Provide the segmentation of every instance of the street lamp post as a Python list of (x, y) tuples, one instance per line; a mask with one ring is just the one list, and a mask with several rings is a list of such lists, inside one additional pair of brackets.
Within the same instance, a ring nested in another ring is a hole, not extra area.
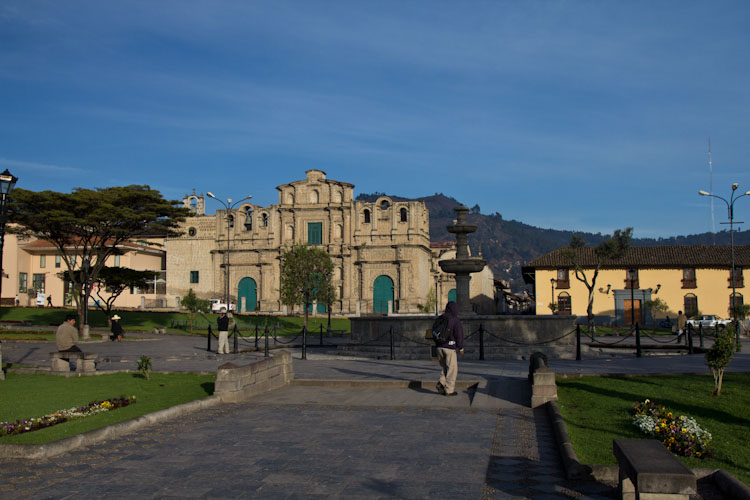
[(631, 291), (631, 326), (635, 326), (635, 317), (634, 312), (635, 314), (634, 299), (634, 285), (637, 274), (635, 269), (629, 269), (628, 271), (629, 287)]
[[(737, 339), (737, 351), (740, 347), (739, 336), (739, 331), (737, 327), (736, 306), (735, 302), (736, 298), (736, 285), (735, 264), (734, 249), (733, 226), (733, 211), (734, 203), (741, 197), (750, 195), (750, 190), (736, 197), (735, 196), (736, 191), (739, 187), (739, 183), (733, 183), (731, 187), (732, 191), (729, 201), (722, 197), (702, 190), (699, 191), (699, 195), (721, 199), (727, 206), (730, 229), (731, 263), (731, 272), (730, 276), (732, 283), (732, 292), (730, 313), (734, 322)], [(727, 224), (725, 221), (721, 224)], [(744, 222), (738, 222), (739, 225)]]
[[(226, 208), (227, 230), (227, 245), (225, 261), (225, 273), (226, 277), (225, 290), (225, 302), (228, 312), (231, 312), (230, 303), (230, 249), (231, 227), (232, 216), (230, 212), (241, 203), (252, 198), (251, 194), (242, 199), (233, 203), (231, 198), (227, 198), (226, 202), (217, 198), (212, 192), (206, 192), (207, 196), (221, 203)], [(238, 353), (238, 341), (236, 333), (234, 339), (234, 353)]]
[(439, 275), (437, 272), (434, 276), (435, 282), (435, 316), (437, 317), (439, 314), (438, 284), (439, 280)]
[(0, 174), (0, 301), (2, 296), (2, 282), (4, 274), (4, 271), (2, 263), (5, 232), (5, 227), (7, 219), (8, 202), (8, 198), (14, 188), (18, 178), (12, 175), (7, 168), (5, 171)]

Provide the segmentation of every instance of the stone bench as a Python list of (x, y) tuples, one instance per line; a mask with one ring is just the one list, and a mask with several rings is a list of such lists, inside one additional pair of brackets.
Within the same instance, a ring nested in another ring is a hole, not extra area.
[(697, 493), (696, 476), (685, 465), (657, 440), (642, 439), (614, 439), (613, 444), (613, 451), (619, 466), (619, 492), (623, 500), (689, 500), (690, 495)]
[(73, 360), (76, 362), (76, 372), (81, 373), (91, 373), (96, 371), (95, 362), (99, 355), (94, 353), (74, 352), (66, 352), (54, 351), (48, 354), (51, 361), (51, 370), (54, 372), (60, 372), (65, 373), (70, 372), (70, 361)]

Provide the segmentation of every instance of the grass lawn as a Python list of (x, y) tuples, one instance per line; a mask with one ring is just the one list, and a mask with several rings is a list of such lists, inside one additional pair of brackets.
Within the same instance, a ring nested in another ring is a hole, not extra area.
[(47, 428), (22, 434), (0, 437), (0, 443), (42, 444), (54, 441), (204, 397), (213, 394), (215, 375), (179, 374), (166, 374), (152, 373), (149, 381), (140, 374), (124, 373), (69, 378), (49, 375), (31, 374), (16, 374), (11, 370), (6, 375), (6, 380), (0, 383), (0, 421), (12, 421), (38, 417), (60, 410), (84, 405), (93, 401), (115, 397), (136, 395), (137, 403), (129, 406), (63, 423)]
[[(154, 327), (165, 328), (171, 333), (189, 333), (189, 314), (184, 312), (159, 312), (128, 310), (116, 311), (122, 318), (121, 323), (125, 330), (140, 331), (151, 331)], [(34, 325), (42, 326), (59, 325), (68, 313), (76, 313), (73, 308), (54, 308), (2, 307), (0, 311), (0, 321), (29, 321)], [(257, 324), (261, 333), (266, 323), (273, 332), (273, 326), (278, 322), (278, 335), (297, 334), (301, 329), (303, 318), (295, 316), (283, 317), (248, 314), (246, 315), (236, 314), (235, 319), (243, 335), (252, 335)], [(215, 330), (217, 314), (196, 315), (194, 326), (195, 334), (206, 334), (209, 321)], [(89, 325), (94, 328), (107, 328), (106, 317), (101, 310), (89, 309)], [(318, 332), (321, 324), (325, 332), (327, 325), (327, 316), (309, 317), (308, 332)], [(332, 318), (332, 330), (350, 332), (351, 328), (349, 318)]]
[(700, 426), (709, 431), (713, 437), (709, 448), (715, 456), (703, 459), (679, 457), (687, 466), (693, 468), (719, 468), (726, 469), (746, 484), (750, 484), (750, 450), (745, 441), (750, 435), (750, 374), (725, 374), (720, 398), (712, 396), (713, 380), (712, 375), (690, 375), (650, 377), (605, 377), (557, 378), (559, 405), (578, 458), (584, 464), (616, 464), (612, 449), (612, 440), (616, 438), (648, 439), (631, 422), (633, 404), (648, 399), (668, 408), (677, 414), (695, 418)]

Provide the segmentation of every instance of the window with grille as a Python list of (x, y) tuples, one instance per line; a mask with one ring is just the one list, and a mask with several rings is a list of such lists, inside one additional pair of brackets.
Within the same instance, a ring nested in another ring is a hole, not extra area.
[(38, 293), (45, 293), (45, 274), (33, 274), (32, 281), (32, 288)]
[(199, 283), (199, 271), (195, 270), (197, 271), (190, 271), (190, 282), (191, 284), (195, 284)]
[(572, 315), (572, 303), (571, 296), (566, 292), (561, 292), (558, 297), (558, 314), (563, 315)]
[(25, 293), (27, 292), (28, 284), (28, 274), (24, 272), (20, 272), (19, 275), (19, 282), (18, 280), (19, 286), (19, 293)]
[(683, 271), (682, 288), (686, 288), (693, 289), (697, 287), (696, 279), (696, 275), (695, 268), (684, 268)]
[(558, 269), (557, 272), (556, 288), (561, 289), (566, 289), (570, 288), (569, 273), (569, 269)]
[(741, 267), (735, 266), (734, 271), (734, 277), (732, 274), (732, 270), (730, 270), (728, 281), (728, 288), (740, 288), (744, 287), (743, 272)]
[[(625, 285), (625, 289), (639, 289), (639, 275), (637, 269), (632, 269), (632, 270), (627, 270), (626, 272)], [(631, 279), (631, 271), (634, 275)]]

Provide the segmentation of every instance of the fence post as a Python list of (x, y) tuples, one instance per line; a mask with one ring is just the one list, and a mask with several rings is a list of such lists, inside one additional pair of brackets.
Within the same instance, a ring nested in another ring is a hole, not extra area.
[(595, 326), (589, 324), (588, 328), (589, 330), (589, 335), (591, 338), (593, 344), (595, 341)]
[(238, 353), (238, 331), (236, 323), (234, 326), (234, 338), (233, 353), (236, 354)]
[(211, 341), (212, 331), (210, 323), (208, 326), (207, 337), (207, 351), (210, 352), (211, 350)]
[(323, 326), (324, 325), (320, 324), (320, 339), (319, 344), (320, 342), (320, 347), (324, 346), (323, 345)]
[(263, 351), (263, 357), (267, 358), (268, 356), (268, 323), (266, 323), (266, 327), (264, 332), (265, 334), (266, 339), (266, 343), (265, 347)]
[(258, 340), (259, 342), (258, 333), (258, 326), (256, 323), (255, 328), (255, 348), (257, 351), (258, 347)]
[(389, 329), (390, 339), (390, 360), (394, 360), (395, 359), (394, 346), (394, 342), (393, 327), (392, 325)]
[(302, 350), (301, 359), (306, 360), (306, 339), (307, 333), (306, 326), (303, 326), (302, 335), (303, 335), (303, 339)]
[(694, 354), (693, 346), (692, 327), (691, 329), (689, 325), (687, 328), (687, 338), (688, 350), (688, 354)]
[(704, 343), (704, 338), (702, 324), (699, 324), (698, 330), (699, 328), (700, 347), (704, 348), (702, 347), (704, 347), (703, 341)]
[(485, 360), (484, 345), (484, 332), (483, 325), (484, 324), (480, 323), (479, 330), (479, 360)]
[(274, 325), (274, 344), (277, 344), (277, 336), (278, 324), (278, 320), (277, 320)]
[(579, 361), (581, 360), (581, 336), (580, 325), (576, 325), (576, 360)]
[(636, 355), (637, 357), (641, 357), (642, 352), (641, 352), (640, 331), (639, 325), (636, 321), (635, 327), (636, 333)]

